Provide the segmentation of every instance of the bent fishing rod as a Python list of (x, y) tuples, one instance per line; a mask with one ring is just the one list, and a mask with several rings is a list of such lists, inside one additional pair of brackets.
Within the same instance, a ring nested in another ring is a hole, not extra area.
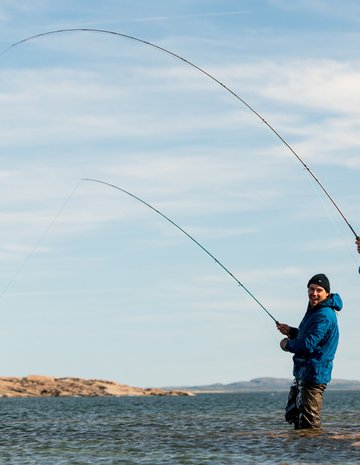
[(166, 215), (144, 200), (128, 191), (120, 187), (105, 181), (100, 180), (92, 178), (83, 178), (82, 181), (93, 182), (108, 186), (122, 192), (135, 199), (141, 203), (148, 207), (157, 213), (184, 234), (194, 243), (198, 246), (209, 256), (229, 275), (235, 280), (237, 284), (243, 288), (246, 292), (268, 315), (276, 324), (280, 324), (274, 317), (254, 295), (243, 283), (239, 281), (231, 271), (226, 267), (210, 252), (198, 241), (190, 234)]
[(0, 56), (13, 48), (32, 40), (45, 37), (49, 35), (72, 32), (86, 32), (106, 34), (135, 41), (151, 47), (157, 50), (165, 53), (185, 63), (209, 78), (228, 92), (245, 106), (262, 121), (291, 152), (303, 166), (308, 173), (315, 181), (340, 215), (354, 235), (356, 239), (359, 237), (333, 198), (311, 169), (306, 164), (298, 154), (291, 146), (270, 123), (265, 120), (255, 109), (235, 92), (226, 85), (220, 81), (214, 76), (199, 66), (187, 59), (170, 50), (143, 39), (123, 33), (107, 30), (91, 28), (67, 28), (65, 29), (51, 30), (28, 37), (12, 44), (6, 49), (0, 53)]

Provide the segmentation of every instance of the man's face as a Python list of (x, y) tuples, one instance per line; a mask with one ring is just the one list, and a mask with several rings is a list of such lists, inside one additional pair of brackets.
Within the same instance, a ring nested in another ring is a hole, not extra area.
[(310, 305), (312, 307), (316, 306), (319, 303), (327, 298), (329, 294), (324, 288), (316, 284), (310, 284), (309, 288), (308, 289), (308, 293)]

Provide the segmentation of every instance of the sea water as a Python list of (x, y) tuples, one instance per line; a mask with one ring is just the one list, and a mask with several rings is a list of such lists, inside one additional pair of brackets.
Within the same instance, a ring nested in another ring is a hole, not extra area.
[(0, 399), (0, 464), (27, 465), (111, 464), (132, 465), (242, 465), (247, 464), (268, 465), (342, 464), (347, 465), (360, 464), (360, 392), (342, 392), (326, 391), (323, 412), (323, 430), (319, 432), (295, 431), (283, 419), (283, 411), (287, 396), (287, 392), (275, 392), (220, 394), (202, 394), (191, 397), (46, 398), (28, 399)]

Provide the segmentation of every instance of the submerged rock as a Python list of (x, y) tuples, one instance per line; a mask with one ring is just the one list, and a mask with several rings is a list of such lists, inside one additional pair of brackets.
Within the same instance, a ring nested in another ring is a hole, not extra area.
[(85, 396), (89, 397), (106, 396), (186, 396), (193, 395), (191, 392), (178, 390), (170, 390), (155, 388), (146, 388), (134, 387), (122, 384), (112, 381), (93, 379), (85, 379), (70, 377), (57, 378), (49, 376), (31, 375), (25, 377), (0, 377), (0, 397), (74, 397)]

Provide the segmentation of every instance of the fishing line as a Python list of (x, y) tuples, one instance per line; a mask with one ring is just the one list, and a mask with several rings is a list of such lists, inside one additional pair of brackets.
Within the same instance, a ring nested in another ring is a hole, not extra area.
[[(340, 226), (339, 222), (335, 219), (334, 210), (330, 208), (330, 205), (325, 201), (324, 196), (322, 196), (320, 191), (317, 185), (312, 182), (309, 177), (306, 177), (309, 185), (312, 190), (317, 197), (319, 202), (322, 206), (324, 211), (326, 214), (328, 219), (332, 226), (335, 233), (339, 238), (343, 245), (350, 259), (354, 262), (355, 266), (357, 265), (357, 260), (353, 253), (353, 249), (349, 244), (345, 237), (345, 233)], [(360, 267), (359, 272), (360, 274)]]
[(137, 196), (122, 188), (108, 182), (96, 179), (90, 178), (83, 178), (82, 181), (87, 181), (94, 182), (109, 186), (122, 192), (135, 199), (148, 207), (157, 213), (174, 226), (188, 237), (192, 241), (198, 246), (208, 255), (229, 275), (236, 281), (238, 285), (242, 287), (255, 302), (272, 318), (274, 322), (278, 324), (278, 322), (271, 314), (255, 296), (246, 288), (244, 284), (239, 281), (215, 256), (211, 253), (199, 242), (191, 235), (176, 223), (164, 214), (144, 200)]
[(24, 260), (15, 272), (11, 279), (8, 282), (3, 289), (0, 295), (1, 299), (15, 280), (30, 259), (38, 249), (41, 243), (61, 214), (77, 190), (82, 180), (80, 180), (62, 205), (58, 211), (52, 219), (38, 240)]
[(290, 151), (303, 166), (310, 176), (314, 179), (328, 199), (340, 215), (356, 238), (358, 238), (358, 235), (353, 228), (335, 201), (327, 190), (314, 173), (306, 164), (298, 154), (270, 123), (265, 120), (255, 109), (235, 92), (207, 71), (185, 58), (161, 46), (140, 38), (126, 34), (108, 30), (89, 28), (67, 28), (65, 29), (61, 29), (49, 31), (30, 36), (12, 44), (6, 49), (0, 53), (2, 55), (11, 49), (24, 43), (36, 39), (55, 34), (71, 32), (90, 32), (106, 34), (128, 39), (138, 42), (170, 55), (175, 58), (180, 60), (206, 76), (219, 85), (233, 96), (244, 105), (263, 122)]

